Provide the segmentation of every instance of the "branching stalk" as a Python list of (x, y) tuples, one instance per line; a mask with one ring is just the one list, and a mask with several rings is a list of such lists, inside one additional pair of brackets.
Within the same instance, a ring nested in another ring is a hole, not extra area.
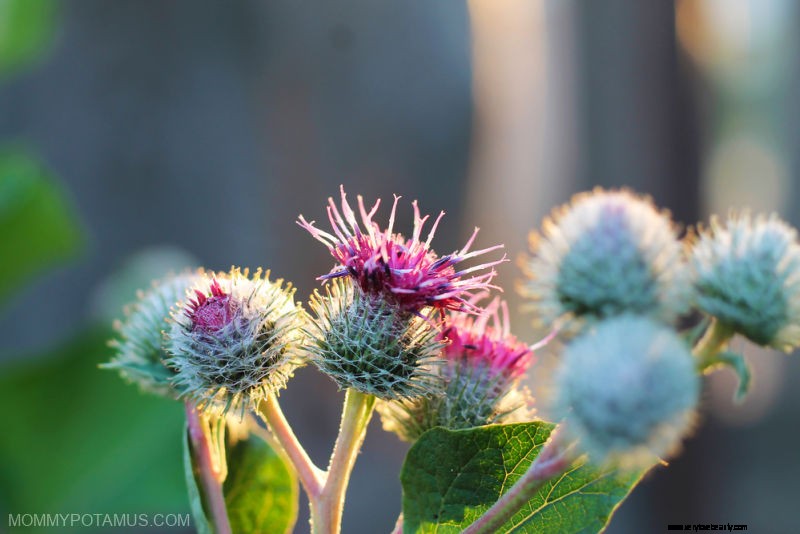
[(729, 340), (733, 336), (734, 330), (728, 326), (727, 327), (714, 318), (703, 336), (694, 348), (693, 353), (697, 359), (697, 366), (699, 371), (704, 371), (717, 363), (719, 353), (725, 349)]
[(328, 473), (320, 498), (310, 503), (312, 528), (313, 534), (339, 534), (341, 527), (341, 522), (345, 493), (356, 458), (364, 439), (369, 421), (373, 412), (375, 397), (352, 389), (347, 389), (339, 432), (329, 464)]
[(258, 413), (267, 423), (276, 439), (297, 471), (298, 477), (308, 496), (311, 514), (312, 532), (316, 534), (339, 534), (341, 527), (341, 522), (345, 493), (356, 458), (364, 439), (367, 427), (374, 408), (375, 397), (349, 388), (346, 393), (339, 433), (334, 448), (327, 471), (322, 471), (313, 463), (293, 432), (281, 410), (276, 398), (271, 396), (259, 404)]
[(285, 417), (275, 396), (272, 395), (259, 403), (258, 413), (268, 424), (273, 434), (293, 465), (300, 481), (310, 500), (317, 499), (321, 494), (325, 482), (326, 474), (314, 464), (298, 440)]

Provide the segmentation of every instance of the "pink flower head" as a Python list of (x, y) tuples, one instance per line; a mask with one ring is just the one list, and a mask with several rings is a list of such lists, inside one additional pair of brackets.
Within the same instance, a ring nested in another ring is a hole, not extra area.
[(508, 305), (496, 297), (486, 308), (482, 315), (475, 317), (462, 313), (453, 313), (446, 318), (440, 337), (443, 340), (449, 342), (444, 349), (445, 360), (452, 362), (461, 362), (471, 365), (487, 368), (491, 376), (501, 376), (511, 379), (520, 378), (533, 362), (533, 351), (527, 344), (520, 341), (510, 333)]
[(217, 332), (233, 320), (237, 308), (230, 295), (224, 292), (215, 278), (210, 285), (211, 296), (207, 296), (204, 292), (195, 289), (196, 299), (190, 300), (185, 310), (185, 315), (191, 319), (194, 330), (208, 334)]
[[(423, 227), (430, 215), (421, 216), (416, 200), (412, 203), (414, 210), (414, 226), (412, 238), (407, 239), (400, 234), (392, 232), (399, 195), (395, 197), (387, 229), (383, 232), (373, 218), (380, 204), (380, 199), (367, 212), (362, 196), (357, 196), (363, 231), (341, 187), (341, 213), (330, 197), (327, 210), (334, 235), (314, 227), (314, 221), (307, 222), (301, 214), (297, 223), (315, 238), (327, 246), (339, 265), (318, 279), (325, 280), (349, 275), (365, 293), (380, 295), (407, 311), (418, 312), (425, 307), (477, 313), (481, 310), (469, 302), (474, 291), (492, 288), (500, 289), (490, 283), (496, 272), (492, 267), (506, 260), (505, 255), (500, 259), (466, 269), (456, 270), (456, 265), (467, 259), (499, 249), (502, 245), (469, 252), (478, 231), (477, 227), (466, 245), (459, 251), (440, 257), (429, 246), (444, 212), (439, 213), (424, 242), (421, 237)], [(488, 272), (471, 276), (464, 276), (487, 268)]]

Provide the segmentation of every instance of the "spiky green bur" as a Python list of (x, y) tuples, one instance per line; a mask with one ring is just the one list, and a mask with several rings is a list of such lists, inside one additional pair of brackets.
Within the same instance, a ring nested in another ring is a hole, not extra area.
[(595, 327), (576, 338), (566, 347), (561, 365), (556, 373), (556, 387), (555, 412), (565, 418), (565, 429), (589, 455), (590, 459), (597, 463), (611, 462), (627, 467), (641, 467), (674, 452), (694, 421), (694, 409), (698, 401), (700, 383), (689, 348), (673, 329), (645, 317), (625, 315), (599, 322)]
[(426, 320), (389, 303), (379, 297), (366, 294), (349, 280), (335, 279), (325, 286), (324, 294), (315, 291), (310, 304), (314, 316), (307, 331), (310, 340), (307, 348), (312, 360), (320, 370), (332, 378), (341, 389), (350, 388), (384, 399), (398, 399), (431, 394), (438, 386), (430, 369), (442, 345), (437, 339), (437, 330)]
[(297, 355), (302, 341), (301, 327), (304, 320), (302, 308), (294, 302), (294, 288), (280, 280), (270, 281), (268, 272), (262, 275), (260, 268), (250, 278), (246, 269), (242, 272), (237, 268), (225, 273), (204, 277), (194, 288), (197, 298), (172, 312), (172, 325), (167, 336), (168, 365), (176, 371), (172, 383), (182, 396), (193, 400), (202, 409), (225, 412), (231, 410), (241, 412), (284, 387), (299, 362)]
[(691, 256), (698, 308), (756, 343), (788, 351), (800, 344), (800, 247), (797, 243), (797, 231), (775, 216), (753, 218), (746, 213), (740, 216), (731, 216), (723, 226), (717, 218), (712, 218), (709, 229), (700, 233), (692, 247)]
[(533, 417), (532, 398), (528, 390), (501, 376), (492, 376), (487, 373), (488, 369), (480, 369), (462, 362), (449, 362), (439, 367), (444, 390), (432, 395), (394, 401), (381, 401), (375, 407), (380, 414), (384, 430), (394, 433), (403, 441), (414, 442), (425, 432), (438, 426), (453, 430), (469, 428), (491, 424), (527, 421)]
[(649, 198), (639, 197), (625, 191), (596, 190), (575, 196), (571, 203), (555, 210), (543, 224), (542, 232), (531, 234), (532, 257), (523, 265), (530, 280), (520, 288), (524, 295), (532, 299), (538, 323), (549, 326), (559, 320), (570, 319), (568, 331), (576, 334), (584, 324), (580, 319), (596, 320), (626, 313), (644, 314), (671, 323), (689, 308), (691, 289), (682, 247), (668, 213), (655, 208)]
[(136, 301), (126, 306), (124, 319), (116, 321), (113, 326), (119, 336), (108, 343), (115, 351), (115, 355), (110, 362), (100, 366), (107, 369), (116, 369), (125, 380), (138, 384), (143, 391), (171, 397), (177, 396), (169, 382), (174, 372), (165, 365), (166, 357), (163, 333), (169, 326), (170, 308), (185, 298), (187, 289), (202, 278), (202, 271), (169, 276), (154, 283), (149, 291), (139, 293)]

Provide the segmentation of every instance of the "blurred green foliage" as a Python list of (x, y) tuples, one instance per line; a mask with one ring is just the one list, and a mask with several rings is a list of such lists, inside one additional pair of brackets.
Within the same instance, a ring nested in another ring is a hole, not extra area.
[(40, 57), (50, 44), (56, 28), (56, 16), (57, 4), (52, 0), (0, 0), (0, 79), (5, 78), (22, 68), (29, 65)]
[[(0, 403), (3, 407), (3, 428), (0, 435), (0, 514), (17, 513), (186, 513), (188, 509), (181, 464), (182, 404), (143, 394), (123, 383), (115, 373), (100, 372), (96, 366), (110, 357), (107, 341), (112, 334), (109, 327), (93, 325), (76, 334), (64, 344), (41, 354), (15, 355), (0, 368)], [(4, 307), (13, 292), (44, 271), (78, 255), (85, 238), (77, 216), (60, 185), (26, 146), (8, 143), (0, 151), (0, 306)], [(55, 32), (57, 4), (51, 0), (0, 0), (0, 81), (37, 61), (48, 47)]]
[(0, 512), (78, 513), (104, 513), (184, 512), (188, 510), (181, 464), (182, 405), (173, 401), (138, 393), (136, 388), (125, 385), (116, 374), (98, 371), (97, 364), (108, 359), (107, 341), (111, 332), (105, 328), (94, 328), (78, 335), (66, 345), (46, 354), (24, 359), (4, 368), (0, 380), (0, 405), (4, 406), (4, 431), (0, 435)]
[(13, 290), (46, 268), (76, 255), (82, 242), (82, 234), (77, 218), (58, 184), (42, 165), (21, 147), (8, 146), (0, 150), (0, 246), (4, 259), (0, 264), (0, 301), (5, 300)]
[[(0, 405), (4, 406), (4, 431), (0, 433), (0, 513), (185, 513), (188, 509), (181, 464), (182, 404), (141, 393), (134, 387), (124, 384), (116, 374), (97, 370), (97, 365), (110, 359), (107, 341), (113, 334), (107, 326), (88, 326), (63, 345), (45, 353), (13, 358), (13, 363), (5, 363), (0, 374)], [(79, 225), (57, 183), (29, 156), (20, 150), (7, 150), (0, 155), (0, 246), (13, 261), (0, 262), (0, 304), (14, 289), (57, 261), (76, 255), (83, 240)]]

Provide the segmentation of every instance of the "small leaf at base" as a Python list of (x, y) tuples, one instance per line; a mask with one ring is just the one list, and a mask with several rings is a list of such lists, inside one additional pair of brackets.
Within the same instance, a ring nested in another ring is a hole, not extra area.
[(742, 403), (749, 390), (751, 379), (751, 372), (748, 364), (743, 355), (731, 352), (722, 352), (717, 355), (703, 367), (702, 372), (707, 373), (719, 367), (725, 367), (730, 369), (738, 376), (738, 386), (734, 396), (734, 403)]
[[(230, 523), (233, 533), (245, 532), (250, 534), (291, 532), (297, 519), (299, 491), (296, 474), (269, 445), (252, 434), (249, 438), (228, 446), (226, 451), (228, 472), (223, 488)], [(191, 455), (191, 446), (187, 430), (184, 434), (184, 464), (188, 493), (195, 526), (200, 534), (211, 534), (215, 531), (207, 518), (202, 490)]]

